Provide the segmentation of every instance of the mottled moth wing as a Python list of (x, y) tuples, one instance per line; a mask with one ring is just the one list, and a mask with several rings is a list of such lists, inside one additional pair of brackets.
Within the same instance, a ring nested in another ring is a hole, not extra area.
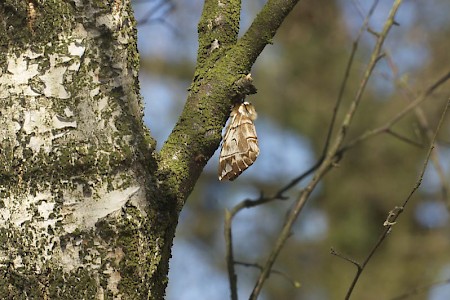
[(226, 130), (219, 159), (219, 165), (218, 174), (219, 180), (234, 180), (246, 169), (253, 164), (259, 154), (259, 150), (257, 136), (253, 121), (256, 119), (257, 115), (253, 106), (249, 102), (245, 102), (235, 105), (231, 112), (229, 123)]

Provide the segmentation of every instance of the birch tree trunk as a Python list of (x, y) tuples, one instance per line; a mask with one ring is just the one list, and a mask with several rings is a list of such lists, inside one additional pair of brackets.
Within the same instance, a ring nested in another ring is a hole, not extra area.
[(0, 260), (1, 266), (0, 299), (24, 298), (37, 299), (129, 299), (158, 298), (164, 293), (165, 280), (151, 278), (166, 275), (168, 256), (161, 260), (165, 229), (154, 224), (157, 216), (163, 218), (164, 212), (152, 204), (150, 167), (155, 164), (151, 156), (153, 150), (152, 141), (143, 125), (138, 80), (138, 59), (134, 21), (130, 13), (129, 3), (118, 1), (103, 6), (100, 1), (91, 3), (54, 1), (50, 3), (33, 3), (34, 12), (29, 11), (31, 6), (4, 4), (2, 14), (10, 26), (2, 29), (1, 73), (0, 82), (1, 116), (1, 143)]
[(246, 35), (238, 42), (240, 2), (221, 3), (206, 1), (199, 29), (199, 52), (198, 65), (185, 110), (161, 152), (155, 153), (154, 142), (142, 121), (142, 108), (138, 79), (139, 59), (136, 46), (136, 26), (128, 0), (92, 1), (5, 0), (0, 5), (0, 193), (0, 299), (163, 299), (167, 283), (168, 261), (179, 213), (203, 168), (218, 146), (232, 99), (243, 97), (251, 84), (243, 80), (256, 59), (296, 1), (285, 1), (284, 6), (272, 0)]

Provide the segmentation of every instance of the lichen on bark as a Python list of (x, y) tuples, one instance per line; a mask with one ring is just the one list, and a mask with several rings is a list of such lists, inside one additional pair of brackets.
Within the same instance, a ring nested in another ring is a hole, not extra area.
[[(91, 2), (35, 1), (36, 15), (32, 26), (20, 26), (12, 21), (14, 14), (24, 25), (27, 21), (27, 6), (18, 6), (16, 12), (11, 1), (1, 7), (0, 12), (7, 22), (0, 32), (2, 38), (0, 60), (6, 63), (0, 67), (0, 102), (2, 117), (0, 121), (0, 196), (0, 267), (1, 277), (0, 298), (7, 299), (13, 297), (35, 299), (102, 299), (107, 298), (140, 299), (164, 294), (166, 274), (160, 274), (158, 264), (168, 262), (169, 253), (163, 253), (161, 243), (165, 243), (165, 228), (154, 228), (159, 223), (148, 217), (156, 215), (149, 204), (154, 202), (153, 181), (150, 173), (156, 164), (153, 160), (154, 142), (142, 122), (142, 107), (137, 76), (138, 72), (138, 55), (136, 47), (136, 32), (129, 1)], [(8, 29), (15, 25), (17, 36)], [(14, 42), (19, 37), (20, 43)]]

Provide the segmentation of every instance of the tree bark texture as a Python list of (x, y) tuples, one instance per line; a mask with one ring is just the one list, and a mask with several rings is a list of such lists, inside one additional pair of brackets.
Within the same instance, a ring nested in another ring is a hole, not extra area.
[(7, 1), (0, 5), (0, 15), (3, 22), (1, 30), (0, 75), (0, 137), (1, 141), (0, 164), (1, 171), (0, 184), (0, 299), (157, 299), (163, 297), (173, 234), (167, 228), (166, 208), (157, 200), (151, 171), (156, 165), (152, 155), (154, 144), (142, 122), (142, 113), (138, 79), (138, 59), (135, 24), (128, 1), (39, 1), (33, 2)]

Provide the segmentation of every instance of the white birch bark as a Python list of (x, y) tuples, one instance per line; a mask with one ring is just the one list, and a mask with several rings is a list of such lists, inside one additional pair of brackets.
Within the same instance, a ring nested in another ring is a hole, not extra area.
[[(0, 197), (0, 299), (159, 299), (166, 283), (161, 280), (162, 289), (155, 289), (152, 278), (160, 266), (160, 245), (164, 240), (155, 228), (154, 235), (150, 233), (149, 205), (151, 201), (149, 167), (152, 149), (151, 140), (143, 125), (138, 80), (138, 60), (134, 23), (128, 1), (113, 1), (102, 3), (37, 1), (34, 6), (37, 16), (24, 18), (28, 25), (15, 29), (21, 37), (20, 43), (14, 45), (14, 38), (6, 26), (2, 35), (11, 39), (2, 43), (0, 74)], [(17, 19), (25, 14), (18, 6)]]

